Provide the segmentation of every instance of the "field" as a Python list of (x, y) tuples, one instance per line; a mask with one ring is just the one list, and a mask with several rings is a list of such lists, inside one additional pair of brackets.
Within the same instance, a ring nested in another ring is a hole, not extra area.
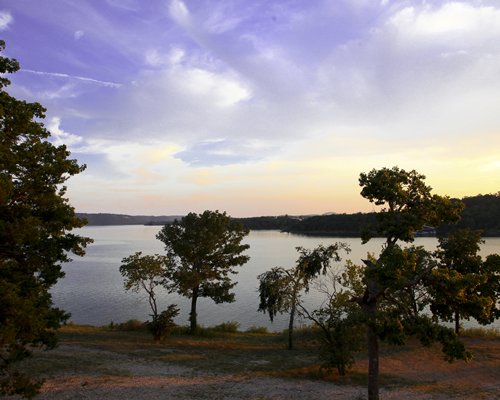
[[(279, 399), (366, 399), (366, 359), (361, 355), (348, 376), (340, 377), (335, 373), (319, 369), (316, 344), (304, 334), (293, 351), (286, 350), (284, 336), (272, 333), (247, 333), (218, 330), (204, 330), (200, 336), (193, 337), (183, 334), (175, 334), (163, 343), (154, 343), (147, 332), (140, 330), (128, 330), (68, 325), (61, 330), (59, 347), (54, 350), (38, 353), (25, 367), (46, 379), (38, 400), (84, 399)], [(500, 399), (500, 336), (474, 335), (463, 339), (475, 355), (473, 361), (448, 363), (442, 359), (439, 347), (424, 348), (413, 342), (401, 347), (382, 346), (380, 387), (382, 399)]]

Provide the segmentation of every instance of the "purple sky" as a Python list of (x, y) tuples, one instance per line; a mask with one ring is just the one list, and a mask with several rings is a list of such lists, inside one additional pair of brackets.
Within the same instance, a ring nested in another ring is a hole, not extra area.
[(422, 172), (438, 194), (460, 196), (499, 192), (500, 188), (500, 1), (382, 1), (164, 0), (5, 0), (0, 3), (0, 37), (8, 43), (5, 55), (19, 59), (22, 70), (13, 76), (9, 92), (16, 97), (40, 102), (48, 109), (45, 123), (52, 133), (54, 142), (67, 144), (75, 158), (89, 166), (84, 173), (68, 181), (70, 202), (81, 212), (114, 212), (134, 214), (181, 214), (208, 209), (224, 210), (235, 216), (367, 211), (373, 207), (359, 195), (358, 173), (394, 165)]

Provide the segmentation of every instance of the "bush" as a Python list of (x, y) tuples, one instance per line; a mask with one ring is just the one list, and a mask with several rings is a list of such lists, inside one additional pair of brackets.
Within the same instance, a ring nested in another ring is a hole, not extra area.
[(179, 309), (176, 304), (170, 304), (168, 308), (160, 313), (152, 322), (148, 324), (148, 328), (153, 335), (155, 341), (160, 341), (164, 339), (171, 334), (172, 330), (176, 325), (174, 319), (179, 313)]
[(112, 330), (121, 331), (142, 331), (146, 328), (147, 323), (134, 319), (131, 319), (125, 322), (116, 324), (117, 323), (111, 322), (108, 326), (108, 328)]
[(215, 326), (212, 329), (217, 332), (234, 333), (238, 332), (239, 327), (240, 325), (238, 322), (234, 321), (229, 321)]
[(269, 332), (267, 328), (268, 327), (264, 327), (260, 326), (261, 327), (256, 326), (252, 326), (246, 330), (246, 333), (257, 334), (268, 334)]

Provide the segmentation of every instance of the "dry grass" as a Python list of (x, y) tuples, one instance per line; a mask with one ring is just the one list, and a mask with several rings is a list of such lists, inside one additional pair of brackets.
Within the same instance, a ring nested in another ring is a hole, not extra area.
[[(296, 350), (287, 351), (282, 336), (269, 333), (214, 333), (211, 337), (201, 336), (175, 335), (163, 343), (154, 343), (146, 331), (120, 331), (84, 326), (67, 326), (62, 329), (59, 348), (49, 352), (41, 352), (25, 366), (31, 371), (46, 378), (41, 399), (87, 398), (92, 399), (154, 398), (259, 399), (318, 398), (336, 394), (331, 398), (348, 399), (363, 399), (367, 380), (367, 363), (364, 357), (359, 358), (350, 374), (343, 378), (319, 369), (316, 345), (312, 341), (298, 342)], [(475, 358), (468, 364), (459, 361), (451, 364), (443, 360), (439, 347), (424, 348), (414, 342), (402, 347), (382, 347), (380, 380), (383, 399), (500, 399), (500, 338), (496, 336), (464, 337), (467, 346), (475, 353)]]

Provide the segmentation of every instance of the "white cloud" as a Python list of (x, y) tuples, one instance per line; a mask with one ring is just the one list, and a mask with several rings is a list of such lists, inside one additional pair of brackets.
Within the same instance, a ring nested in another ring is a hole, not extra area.
[(4, 10), (0, 10), (0, 31), (3, 31), (8, 29), (10, 24), (13, 22), (13, 18), (10, 12)]
[(169, 52), (164, 52), (157, 48), (152, 48), (147, 50), (145, 54), (145, 61), (147, 65), (154, 67), (169, 67), (167, 66), (181, 63), (184, 59), (185, 55), (185, 51), (178, 47), (172, 47)]
[(235, 78), (216, 74), (202, 69), (194, 68), (174, 71), (175, 79), (183, 90), (195, 96), (203, 96), (209, 98), (213, 104), (222, 107), (228, 107), (236, 104), (242, 101), (247, 100), (251, 97), (250, 90)]
[(389, 23), (396, 27), (401, 33), (414, 36), (438, 36), (445, 37), (448, 41), (451, 35), (459, 35), (465, 39), (470, 39), (470, 35), (477, 39), (494, 36), (500, 34), (500, 10), (493, 7), (486, 6), (474, 7), (473, 5), (463, 2), (451, 2), (443, 4), (440, 8), (435, 8), (427, 6), (420, 10), (414, 7), (407, 7), (401, 10), (389, 20)]
[(47, 127), (51, 134), (53, 143), (58, 146), (63, 145), (63, 144), (70, 148), (77, 144), (83, 143), (83, 137), (69, 133), (64, 131), (61, 127), (61, 117), (53, 117), (50, 121)]

